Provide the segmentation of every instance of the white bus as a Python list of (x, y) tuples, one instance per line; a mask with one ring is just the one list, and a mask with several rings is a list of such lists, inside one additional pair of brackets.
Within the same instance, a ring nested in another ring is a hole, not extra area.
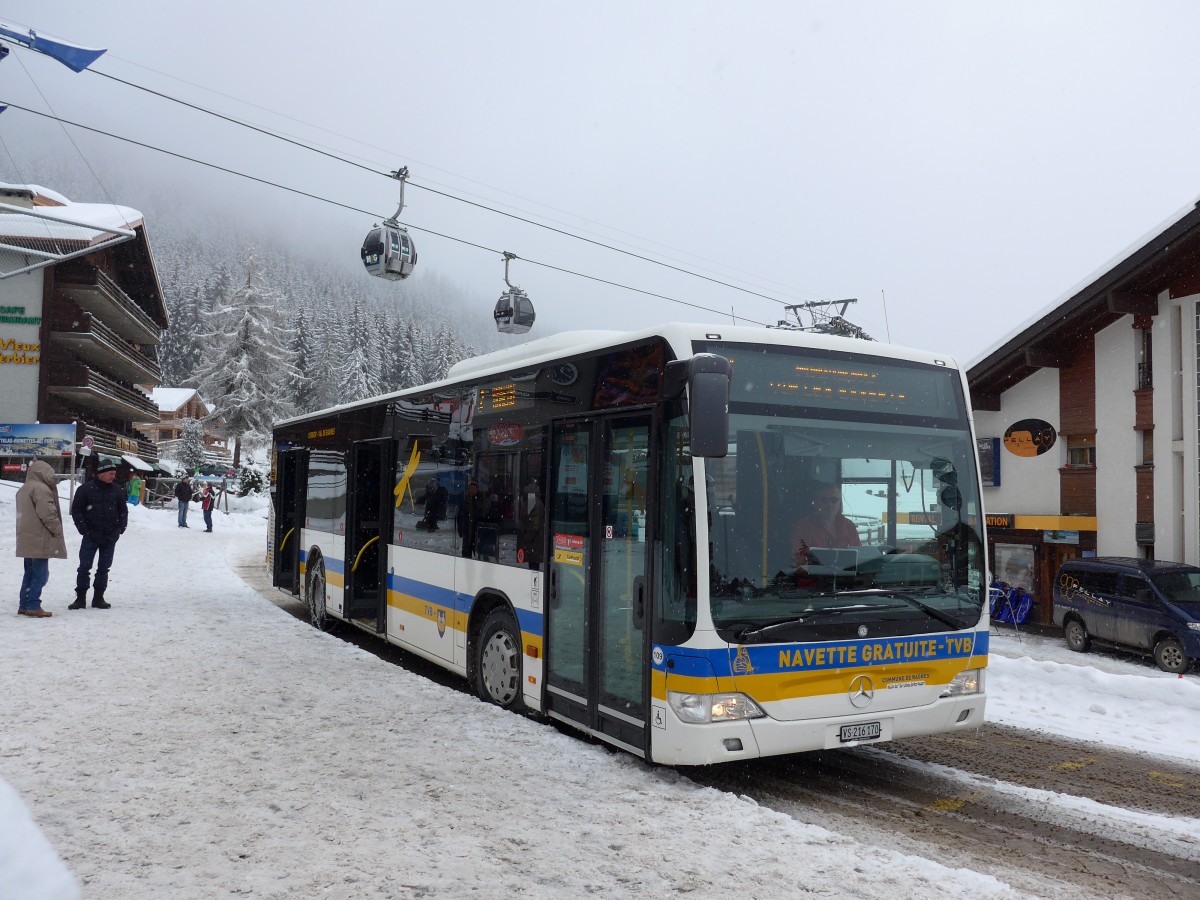
[(561, 334), (456, 364), (444, 381), (280, 422), (275, 429), (270, 545), (274, 584), (306, 600), (315, 626), (348, 623), (468, 678), (482, 700), (554, 719), (658, 764), (702, 764), (977, 728), (983, 720), (988, 639), (987, 577), (980, 484), (964, 373), (951, 358), (865, 341), (788, 330), (674, 324), (644, 331)]

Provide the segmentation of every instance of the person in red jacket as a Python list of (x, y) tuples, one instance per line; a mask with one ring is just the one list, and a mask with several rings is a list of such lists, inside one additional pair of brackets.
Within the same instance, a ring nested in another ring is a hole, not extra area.
[(201, 505), (203, 517), (206, 526), (205, 531), (211, 533), (213, 529), (212, 522), (212, 512), (215, 500), (211, 484), (206, 483), (201, 494)]
[(809, 548), (846, 548), (862, 546), (855, 525), (842, 514), (842, 498), (840, 486), (820, 483), (815, 489), (808, 514), (798, 519), (792, 529), (791, 542), (795, 563), (799, 566), (808, 563), (807, 555)]

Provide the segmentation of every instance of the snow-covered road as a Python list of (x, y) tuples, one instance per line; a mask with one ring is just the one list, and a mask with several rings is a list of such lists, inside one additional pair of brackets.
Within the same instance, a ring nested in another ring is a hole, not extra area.
[[(109, 595), (113, 610), (68, 611), (73, 566), (54, 560), (44, 602), (55, 617), (38, 621), (15, 616), (20, 566), (13, 558), (13, 486), (0, 483), (0, 592), (13, 599), (0, 622), (0, 898), (74, 897), (69, 869), (87, 897), (217, 896), (232, 893), (255, 897), (657, 896), (683, 891), (695, 896), (791, 897), (808, 892), (860, 897), (1006, 897), (1017, 893), (995, 878), (796, 821), (735, 795), (699, 786), (672, 770), (656, 769), (432, 683), (286, 616), (237, 577), (231, 566), (265, 538), (262, 506), (216, 517), (216, 533), (176, 529), (174, 511), (132, 510), (130, 529), (118, 546)], [(1169, 678), (1133, 659), (1058, 657), (1049, 640), (998, 636), (990, 676), (989, 718), (1024, 727), (1061, 728), (1075, 736), (1114, 741), (1114, 721), (1144, 750), (1195, 760), (1200, 754), (1200, 680)], [(49, 844), (39, 844), (25, 807)]]

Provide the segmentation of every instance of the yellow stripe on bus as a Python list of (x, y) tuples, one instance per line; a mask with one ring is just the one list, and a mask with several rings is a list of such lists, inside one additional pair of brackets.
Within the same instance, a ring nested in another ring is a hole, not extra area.
[(447, 629), (465, 633), (467, 626), (467, 615), (450, 608), (390, 588), (387, 593), (389, 606), (408, 614), (437, 624), (439, 611), (444, 611)]
[[(720, 677), (669, 675), (671, 690), (686, 693), (709, 694), (736, 690), (745, 693), (760, 703), (844, 693), (853, 679), (861, 674), (871, 676), (877, 690), (883, 690), (893, 683), (946, 685), (965, 668), (983, 668), (987, 662), (986, 656), (976, 656), (966, 662), (959, 660), (934, 661), (892, 665), (881, 667), (852, 667), (793, 672), (773, 672), (760, 675), (746, 674)], [(656, 669), (652, 674), (651, 691), (654, 698), (661, 700), (666, 698), (667, 673)]]
[[(390, 588), (387, 593), (387, 601), (389, 606), (399, 611), (437, 624), (439, 611), (445, 611), (448, 630), (465, 633), (468, 626), (468, 614), (445, 607)], [(542, 636), (522, 631), (521, 636), (523, 652), (532, 658), (541, 658), (543, 647)]]

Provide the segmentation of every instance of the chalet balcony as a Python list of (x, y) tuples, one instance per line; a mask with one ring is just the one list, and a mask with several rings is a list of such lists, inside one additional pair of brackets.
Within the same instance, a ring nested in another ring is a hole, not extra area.
[(162, 380), (161, 369), (156, 361), (147, 356), (90, 313), (84, 313), (83, 320), (77, 326), (68, 330), (52, 330), (50, 336), (51, 343), (68, 349), (77, 357), (92, 368), (108, 373), (125, 382), (157, 384)]
[(100, 320), (119, 336), (133, 343), (157, 345), (161, 338), (161, 327), (127, 295), (114, 280), (90, 264), (63, 265), (56, 270), (55, 279), (56, 288), (72, 299), (78, 306)]
[(81, 363), (54, 368), (48, 392), (69, 404), (96, 412), (99, 416), (134, 421), (147, 421), (158, 420), (157, 406), (141, 391), (105, 376)]
[(153, 464), (159, 460), (159, 448), (152, 442), (143, 438), (125, 435), (85, 423), (84, 428), (84, 436), (93, 438), (94, 450), (103, 454), (119, 456), (126, 454), (134, 455), (146, 462)]

